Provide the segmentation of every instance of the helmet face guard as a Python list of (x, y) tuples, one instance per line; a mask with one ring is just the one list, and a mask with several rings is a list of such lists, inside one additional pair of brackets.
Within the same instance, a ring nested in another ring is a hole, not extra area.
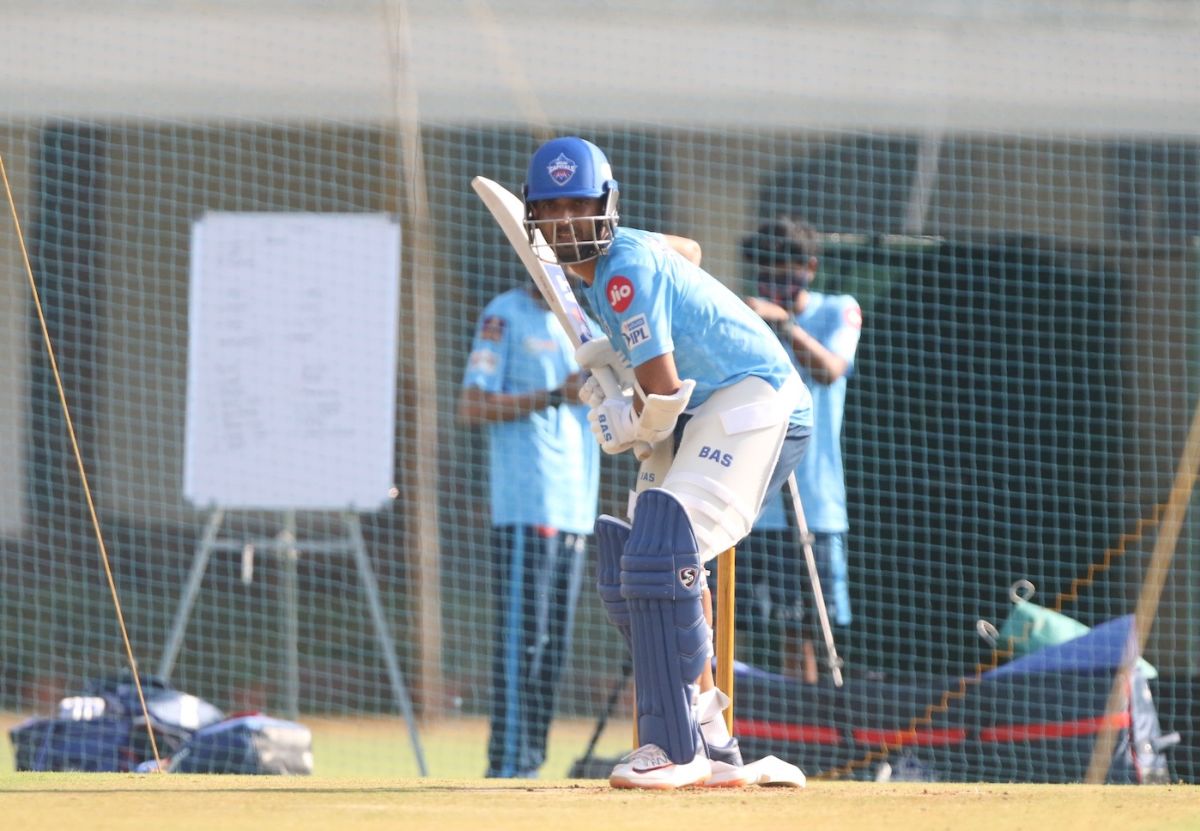
[[(535, 252), (544, 261), (570, 264), (588, 261), (606, 253), (613, 240), (619, 218), (617, 211), (618, 187), (607, 159), (601, 150), (592, 143), (577, 137), (564, 137), (551, 140), (538, 148), (531, 159), (523, 191), (525, 203), (525, 225), (530, 242)], [(538, 219), (534, 217), (533, 203), (560, 198), (603, 199), (602, 212), (597, 215), (575, 217), (568, 223), (560, 219)], [(590, 221), (591, 235), (579, 234), (578, 229), (583, 221)]]
[[(604, 202), (601, 214), (572, 217), (570, 223), (559, 218), (537, 219), (533, 213), (533, 202), (527, 202), (525, 225), (530, 244), (537, 256), (544, 262), (568, 264), (577, 264), (597, 258), (607, 252), (614, 238), (619, 217), (616, 208), (618, 194), (615, 190), (608, 193)], [(579, 229), (585, 222), (590, 230), (581, 233)]]

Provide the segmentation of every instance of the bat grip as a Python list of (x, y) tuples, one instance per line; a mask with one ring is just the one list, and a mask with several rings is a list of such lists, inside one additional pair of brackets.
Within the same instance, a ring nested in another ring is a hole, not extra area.
[[(591, 370), (607, 398), (621, 398), (622, 392), (615, 371), (611, 366), (600, 366)], [(647, 459), (653, 453), (653, 447), (647, 442), (636, 442), (633, 448), (636, 458), (640, 461)]]

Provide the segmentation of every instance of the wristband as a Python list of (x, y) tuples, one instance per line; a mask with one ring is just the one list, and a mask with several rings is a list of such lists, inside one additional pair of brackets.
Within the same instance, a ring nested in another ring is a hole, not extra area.
[(564, 404), (566, 400), (561, 387), (548, 391), (547, 396), (547, 407), (556, 407)]

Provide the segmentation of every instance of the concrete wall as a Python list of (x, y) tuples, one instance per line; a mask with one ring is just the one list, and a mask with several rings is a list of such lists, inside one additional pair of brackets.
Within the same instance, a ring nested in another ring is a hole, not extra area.
[[(741, 129), (804, 128), (1034, 132), (1190, 134), (1200, 132), (1200, 18), (1194, 5), (1174, 2), (1118, 3), (889, 2), (838, 4), (829, 2), (661, 3), (514, 3), (360, 0), (341, 2), (86, 2), (11, 0), (6, 9), (0, 64), (0, 112), (28, 117), (326, 119), (374, 122), (414, 114), (434, 122), (643, 122), (662, 126)], [(398, 80), (415, 84), (416, 108), (398, 104)]]

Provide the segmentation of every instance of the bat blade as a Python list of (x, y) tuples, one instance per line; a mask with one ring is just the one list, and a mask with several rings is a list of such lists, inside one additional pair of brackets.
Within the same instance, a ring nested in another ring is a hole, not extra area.
[[(522, 261), (540, 293), (576, 348), (596, 336), (573, 292), (561, 266), (541, 259), (531, 244), (524, 225), (524, 204), (519, 198), (497, 183), (485, 177), (477, 176), (472, 180), (472, 187), (489, 211)], [(607, 397), (618, 398), (623, 394), (614, 369), (610, 367), (598, 367), (591, 372), (599, 382)], [(638, 458), (645, 460), (653, 449), (644, 442), (639, 442), (634, 449)], [(539, 249), (546, 252), (552, 251), (538, 233)]]
[[(524, 206), (520, 199), (494, 181), (483, 177), (474, 177), (472, 187), (488, 209), (519, 256), (543, 297), (576, 347), (596, 336), (573, 292), (562, 268), (555, 263), (548, 263), (541, 259), (530, 244), (524, 225)], [(551, 250), (543, 244), (542, 250)]]

